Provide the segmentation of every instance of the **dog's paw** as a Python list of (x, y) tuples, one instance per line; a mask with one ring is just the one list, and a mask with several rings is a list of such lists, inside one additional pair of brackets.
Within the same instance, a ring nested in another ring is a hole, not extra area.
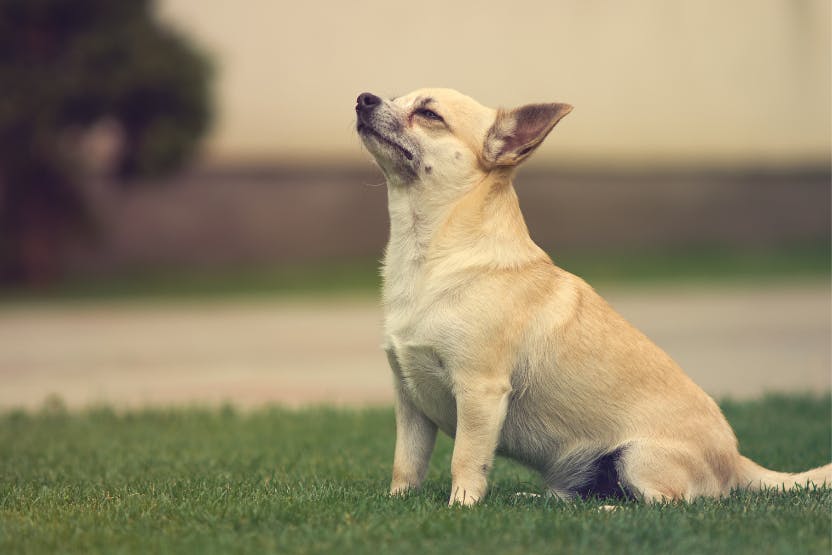
[(411, 492), (415, 488), (409, 484), (403, 483), (401, 484), (395, 484), (391, 485), (389, 492), (389, 496), (395, 497), (399, 497), (404, 496)]
[(460, 488), (454, 491), (449, 500), (448, 506), (453, 506), (457, 505), (464, 506), (470, 506), (478, 503), (480, 499), (479, 496), (474, 495), (466, 490)]

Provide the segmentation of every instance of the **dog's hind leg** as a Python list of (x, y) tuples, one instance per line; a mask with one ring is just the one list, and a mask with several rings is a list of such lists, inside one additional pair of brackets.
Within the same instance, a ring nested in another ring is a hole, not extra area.
[(730, 490), (730, 476), (721, 476), (721, 469), (730, 466), (721, 462), (720, 457), (709, 457), (695, 446), (680, 442), (675, 442), (652, 440), (633, 441), (622, 454), (619, 465), (619, 475), (622, 483), (638, 497), (648, 502), (657, 502), (687, 500), (702, 496), (716, 497)]

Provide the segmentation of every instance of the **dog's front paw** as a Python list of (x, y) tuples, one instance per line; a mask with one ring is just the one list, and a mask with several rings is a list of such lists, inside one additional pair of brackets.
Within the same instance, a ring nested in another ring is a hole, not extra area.
[(389, 496), (404, 496), (412, 490), (416, 487), (410, 484), (402, 482), (403, 483), (395, 483), (391, 484), (389, 492)]
[(481, 497), (481, 493), (460, 487), (461, 488), (455, 488), (450, 497), (448, 505), (452, 506), (456, 505), (467, 506), (473, 505), (479, 502)]

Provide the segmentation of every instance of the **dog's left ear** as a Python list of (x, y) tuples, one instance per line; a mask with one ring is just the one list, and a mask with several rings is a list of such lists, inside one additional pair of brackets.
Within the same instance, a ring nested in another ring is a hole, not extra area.
[(483, 155), (487, 163), (492, 166), (510, 166), (517, 165), (528, 157), (542, 142), (557, 123), (572, 110), (573, 106), (563, 103), (552, 103), (548, 104), (532, 104), (509, 110), (498, 109), (496, 120), (487, 134), (483, 150)]

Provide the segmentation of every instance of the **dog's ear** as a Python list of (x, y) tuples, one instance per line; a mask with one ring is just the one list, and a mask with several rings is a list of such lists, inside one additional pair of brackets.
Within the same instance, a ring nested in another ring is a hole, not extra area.
[(508, 166), (517, 165), (528, 157), (542, 142), (557, 123), (561, 119), (572, 110), (572, 105), (561, 103), (550, 103), (548, 104), (532, 104), (509, 110), (499, 109), (494, 123), (487, 134), (483, 150), (483, 155), (487, 163), (492, 166)]

